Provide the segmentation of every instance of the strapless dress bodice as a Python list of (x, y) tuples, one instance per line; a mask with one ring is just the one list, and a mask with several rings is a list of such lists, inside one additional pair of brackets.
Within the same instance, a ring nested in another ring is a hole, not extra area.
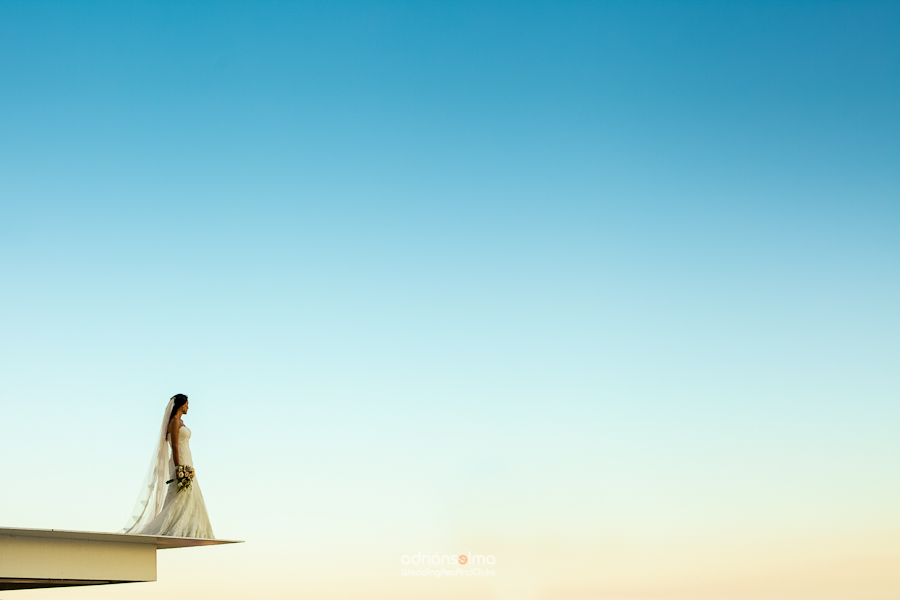
[[(178, 441), (178, 451), (180, 464), (193, 466), (192, 458), (189, 445), (189, 441), (191, 436), (191, 431), (185, 426), (183, 424), (179, 430)], [(174, 457), (170, 451), (170, 463), (174, 464)]]

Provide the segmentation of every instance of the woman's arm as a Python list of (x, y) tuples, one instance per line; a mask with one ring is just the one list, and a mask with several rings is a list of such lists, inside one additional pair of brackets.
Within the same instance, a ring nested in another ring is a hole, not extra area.
[(174, 418), (169, 425), (169, 436), (171, 445), (174, 464), (177, 466), (181, 464), (178, 452), (179, 424)]

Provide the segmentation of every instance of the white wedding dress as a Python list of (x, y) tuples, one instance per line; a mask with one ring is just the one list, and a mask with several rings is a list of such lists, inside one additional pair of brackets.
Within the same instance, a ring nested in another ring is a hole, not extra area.
[[(178, 491), (176, 481), (167, 484), (166, 497), (161, 512), (137, 533), (153, 535), (215, 539), (211, 526), (202, 493), (195, 475), (189, 488)], [(178, 437), (178, 448), (181, 464), (188, 466), (193, 466), (189, 443), (192, 431), (182, 424)], [(174, 458), (169, 454), (169, 473), (174, 474), (175, 470)]]
[[(128, 524), (122, 529), (123, 533), (215, 539), (196, 475), (189, 488), (178, 490), (175, 474), (175, 466), (167, 431), (168, 419), (173, 406), (171, 400), (166, 410), (156, 449), (143, 487)], [(191, 430), (182, 424), (178, 437), (178, 455), (183, 465), (193, 466), (190, 446)]]

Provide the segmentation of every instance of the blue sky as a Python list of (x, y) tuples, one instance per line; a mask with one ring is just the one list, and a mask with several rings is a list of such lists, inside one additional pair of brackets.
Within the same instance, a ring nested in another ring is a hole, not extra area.
[[(0, 361), (7, 433), (0, 442), (6, 477), (35, 482), (29, 498), (0, 498), (4, 525), (115, 531), (128, 516), (167, 397), (179, 391), (191, 396), (194, 453), (217, 535), (249, 540), (233, 560), (264, 562), (284, 537), (327, 549), (338, 531), (361, 552), (388, 538), (407, 554), (430, 544), (451, 550), (476, 538), (497, 546), (546, 540), (570, 549), (588, 539), (654, 539), (653, 535), (836, 534), (898, 530), (897, 427), (900, 285), (900, 4), (893, 2), (610, 2), (580, 3), (0, 2)], [(550, 573), (521, 587), (467, 590), (470, 597), (553, 597)], [(87, 473), (100, 461), (122, 474), (100, 497)], [(261, 518), (248, 471), (260, 474), (273, 508)], [(581, 589), (606, 589), (585, 573)], [(400, 589), (371, 575), (387, 596)], [(342, 598), (338, 576), (325, 587)], [(60, 493), (86, 499), (60, 504)]]

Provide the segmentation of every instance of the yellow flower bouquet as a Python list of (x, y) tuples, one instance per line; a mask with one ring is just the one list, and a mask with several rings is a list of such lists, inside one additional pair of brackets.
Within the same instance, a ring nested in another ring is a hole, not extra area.
[(176, 471), (175, 478), (166, 482), (167, 484), (176, 481), (177, 483), (177, 492), (180, 492), (191, 487), (191, 482), (195, 476), (195, 472), (192, 466), (186, 465), (176, 465)]

